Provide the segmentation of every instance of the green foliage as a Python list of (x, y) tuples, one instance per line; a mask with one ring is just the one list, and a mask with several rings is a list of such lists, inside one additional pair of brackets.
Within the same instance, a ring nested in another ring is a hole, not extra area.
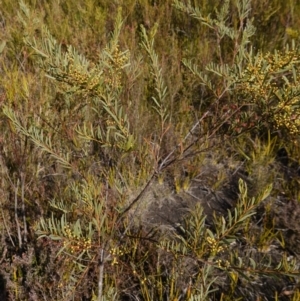
[[(2, 135), (0, 139), (1, 243), (0, 267), (6, 280), (7, 296), (0, 295), (1, 300), (210, 300), (275, 300), (300, 299), (297, 284), (300, 247), (298, 243), (300, 226), (297, 221), (299, 185), (299, 68), (298, 31), (300, 8), (296, 2), (246, 0), (226, 1), (200, 1), (194, 6), (191, 1), (113, 1), (52, 1), (48, 3), (33, 1), (20, 1), (18, 9), (11, 1), (2, 0), (0, 22), (0, 95)], [(280, 158), (276, 153), (280, 148), (289, 153)], [(288, 23), (283, 25), (278, 21), (287, 19)]]

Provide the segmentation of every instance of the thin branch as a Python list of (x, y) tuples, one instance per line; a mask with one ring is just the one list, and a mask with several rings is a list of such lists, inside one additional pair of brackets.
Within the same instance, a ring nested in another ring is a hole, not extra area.
[(9, 229), (5, 220), (5, 219), (2, 207), (1, 208), (1, 212), (4, 225), (7, 232), (10, 240), (13, 246), (14, 248), (15, 246), (15, 245), (11, 235)]
[(104, 267), (104, 250), (105, 249), (101, 248), (100, 253), (100, 261), (99, 272), (98, 289), (98, 301), (102, 301), (103, 287), (103, 283)]
[(173, 154), (174, 154), (177, 149), (181, 147), (182, 143), (186, 141), (189, 137), (190, 136), (194, 133), (195, 130), (204, 118), (206, 118), (210, 112), (211, 111), (208, 111), (204, 113), (200, 120), (197, 121), (192, 128), (184, 138), (182, 142), (177, 144), (174, 148), (163, 160), (160, 165), (158, 169), (158, 172), (162, 171), (168, 164), (171, 161), (168, 161)]
[(25, 189), (25, 177), (24, 173), (21, 173), (21, 192), (22, 208), (22, 212), (24, 227), (24, 242), (27, 243), (27, 225), (25, 211), (24, 191)]
[(22, 246), (22, 240), (20, 226), (18, 219), (18, 213), (17, 215), (18, 205), (18, 192), (19, 182), (19, 178), (17, 181), (17, 185), (13, 188), (15, 188), (15, 220), (17, 228), (19, 244), (20, 249)]

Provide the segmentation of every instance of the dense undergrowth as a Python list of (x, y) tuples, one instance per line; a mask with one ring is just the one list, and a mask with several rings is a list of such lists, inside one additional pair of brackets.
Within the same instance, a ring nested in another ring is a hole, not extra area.
[(196, 301), (209, 300), (300, 300), (299, 282), (300, 246), (299, 198), (300, 64), (299, 40), (300, 6), (296, 1), (267, 1), (255, 0), (217, 1), (151, 0), (130, 1), (40, 1), (16, 2), (0, 0), (0, 73), (1, 134), (0, 139), (1, 193), (0, 300), (119, 300)]

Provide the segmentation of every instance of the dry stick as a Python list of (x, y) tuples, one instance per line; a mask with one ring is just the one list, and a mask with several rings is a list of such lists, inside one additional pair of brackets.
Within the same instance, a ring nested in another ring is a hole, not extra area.
[[(10, 240), (11, 241), (13, 246), (15, 247), (15, 245), (11, 235), (9, 231), (9, 229), (6, 223), (4, 216), (3, 208), (1, 206), (1, 212), (4, 224), (4, 225), (9, 236)], [(14, 186), (12, 182), (10, 177), (9, 176), (7, 171), (6, 171), (9, 181), (12, 186)]]
[(19, 245), (20, 249), (22, 246), (22, 240), (20, 226), (18, 219), (17, 208), (18, 202), (17, 198), (18, 200), (18, 192), (19, 182), (19, 178), (17, 181), (17, 186), (15, 188), (15, 223), (16, 221), (18, 235)]
[(0, 262), (0, 264), (3, 262), (6, 256), (7, 252), (7, 246), (5, 246), (4, 249)]
[[(164, 159), (160, 165), (158, 169), (158, 172), (162, 171), (168, 164), (170, 161), (168, 163), (169, 158), (173, 155), (176, 150), (181, 146), (182, 142), (183, 142), (187, 140), (189, 136), (193, 134), (193, 133), (200, 123), (210, 112), (211, 111), (208, 111), (204, 113), (200, 120), (198, 120), (189, 132), (184, 138), (183, 141), (175, 146), (175, 147)], [(184, 151), (185, 152), (187, 149), (184, 150)]]
[(152, 181), (156, 174), (156, 172), (154, 172), (142, 190), (138, 195), (129, 205), (121, 214), (118, 220), (116, 221), (119, 222), (122, 216), (131, 209), (134, 205), (141, 197), (148, 187)]
[[(124, 214), (130, 210), (140, 199), (147, 189), (151, 183), (156, 174), (156, 172), (154, 172), (149, 179), (144, 187), (138, 195), (128, 206), (120, 215), (116, 222), (116, 224), (120, 222)], [(120, 238), (120, 240), (123, 238), (130, 227), (133, 221), (133, 219), (132, 219), (127, 226), (123, 232)]]
[[(103, 290), (103, 283), (104, 271), (104, 267), (105, 261), (107, 258), (104, 259), (104, 248), (103, 246), (100, 250), (100, 254), (99, 271), (98, 288), (98, 301), (100, 301), (102, 300)], [(106, 200), (108, 197), (108, 184), (107, 182), (106, 193)]]
[(2, 207), (1, 206), (1, 211), (3, 222), (9, 237), (11, 242), (13, 246), (14, 248), (15, 246), (15, 245), (12, 238), (8, 227), (6, 223)]
[(103, 284), (104, 267), (104, 248), (101, 248), (100, 253), (100, 263), (99, 272), (98, 289), (98, 301), (100, 301), (102, 300)]
[(22, 172), (21, 175), (21, 180), (22, 184), (21, 182), (22, 188), (21, 186), (22, 192), (21, 190), (22, 207), (22, 211), (24, 227), (24, 242), (27, 243), (27, 227), (25, 211), (24, 193), (25, 187), (25, 176)]

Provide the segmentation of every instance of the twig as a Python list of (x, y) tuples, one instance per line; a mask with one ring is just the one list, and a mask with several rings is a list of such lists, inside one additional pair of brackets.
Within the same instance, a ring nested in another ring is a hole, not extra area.
[(7, 226), (4, 216), (3, 210), (1, 206), (1, 212), (4, 225), (9, 237), (11, 242), (13, 246), (14, 248), (15, 246), (15, 245), (12, 238), (8, 227)]
[(7, 252), (7, 246), (5, 246), (4, 249), (2, 256), (0, 260), (0, 264), (3, 262), (6, 256)]
[(134, 205), (141, 197), (148, 187), (152, 181), (154, 177), (156, 174), (157, 173), (153, 173), (151, 177), (148, 181), (145, 186), (135, 199), (131, 202), (128, 206), (121, 214), (118, 221), (120, 220), (123, 215), (131, 209)]
[(104, 267), (104, 250), (105, 249), (101, 248), (100, 253), (100, 261), (99, 272), (98, 289), (98, 301), (100, 301), (102, 300), (103, 284)]
[(209, 111), (208, 111), (204, 113), (200, 120), (197, 121), (192, 128), (184, 138), (182, 142), (177, 144), (173, 150), (164, 158), (160, 165), (158, 169), (158, 173), (159, 172), (164, 169), (165, 166), (169, 164), (166, 163), (170, 163), (168, 161), (170, 158), (174, 153), (182, 144), (184, 142), (188, 139), (190, 135), (192, 135), (195, 130), (203, 119), (211, 112)]
[(22, 184), (21, 189), (22, 190), (21, 193), (22, 207), (22, 211), (24, 227), (24, 242), (27, 243), (27, 227), (25, 211), (24, 193), (25, 187), (25, 176), (22, 172), (21, 175), (21, 183), (22, 181), (21, 186)]
[(20, 249), (22, 246), (22, 240), (20, 226), (18, 219), (17, 209), (19, 208), (17, 208), (18, 202), (18, 192), (19, 182), (19, 178), (17, 181), (17, 186), (15, 188), (15, 220), (17, 228), (19, 244)]

